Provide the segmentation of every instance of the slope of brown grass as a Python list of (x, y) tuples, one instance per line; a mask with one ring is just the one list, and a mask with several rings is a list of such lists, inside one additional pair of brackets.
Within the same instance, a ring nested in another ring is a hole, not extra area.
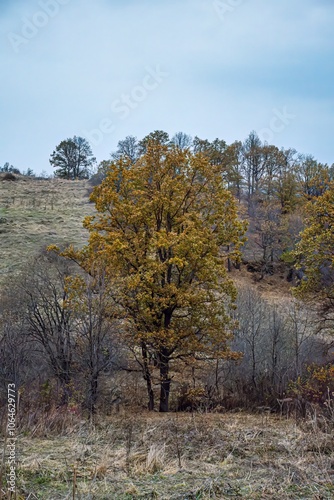
[(94, 205), (90, 203), (88, 194), (89, 186), (88, 181), (70, 181), (58, 179), (42, 180), (18, 176), (16, 181), (5, 181), (0, 175), (0, 282), (8, 275), (19, 271), (28, 259), (39, 251), (45, 245), (53, 244), (72, 243), (79, 246), (83, 245), (87, 240), (87, 232), (82, 226), (83, 217), (94, 213)]

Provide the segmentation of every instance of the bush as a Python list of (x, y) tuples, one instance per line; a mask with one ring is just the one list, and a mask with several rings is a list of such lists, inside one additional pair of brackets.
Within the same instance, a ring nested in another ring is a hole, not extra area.
[(2, 181), (14, 181), (18, 180), (16, 176), (14, 174), (7, 172), (9, 173), (4, 173), (6, 174), (2, 177)]
[(190, 411), (197, 410), (202, 407), (207, 407), (207, 401), (205, 392), (204, 388), (200, 387), (194, 388), (190, 388), (187, 384), (183, 384), (180, 389), (177, 398), (177, 411)]
[(316, 403), (324, 406), (328, 398), (328, 393), (334, 393), (334, 364), (330, 363), (324, 366), (320, 366), (316, 364), (312, 364), (308, 366), (304, 377), (300, 377), (294, 382), (290, 382), (290, 393), (295, 396), (302, 398), (311, 403)]

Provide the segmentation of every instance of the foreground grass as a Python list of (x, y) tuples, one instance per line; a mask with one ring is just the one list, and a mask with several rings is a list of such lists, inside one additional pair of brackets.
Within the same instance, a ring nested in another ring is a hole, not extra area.
[(334, 499), (334, 452), (333, 434), (321, 432), (312, 422), (297, 426), (295, 421), (277, 417), (245, 414), (144, 414), (118, 415), (105, 418), (92, 427), (83, 421), (77, 421), (69, 416), (67, 420), (67, 428), (56, 437), (41, 421), (32, 426), (29, 435), (18, 435), (18, 484), (19, 498), (34, 498), (51, 500), (71, 498), (84, 499), (210, 499), (238, 498), (253, 499)]

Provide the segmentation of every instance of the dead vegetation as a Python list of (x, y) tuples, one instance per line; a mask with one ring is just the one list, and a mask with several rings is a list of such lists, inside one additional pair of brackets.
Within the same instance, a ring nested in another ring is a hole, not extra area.
[(34, 498), (52, 500), (71, 498), (84, 499), (207, 499), (211, 498), (282, 499), (331, 499), (334, 494), (334, 449), (333, 432), (322, 432), (311, 417), (299, 423), (293, 419), (265, 414), (252, 415), (245, 413), (207, 414), (131, 414), (127, 411), (103, 419), (93, 427), (72, 414), (62, 415), (58, 420), (59, 426), (48, 427), (48, 422), (38, 422), (30, 427), (29, 432), (20, 432), (17, 443), (19, 456), (18, 473), (18, 498)]

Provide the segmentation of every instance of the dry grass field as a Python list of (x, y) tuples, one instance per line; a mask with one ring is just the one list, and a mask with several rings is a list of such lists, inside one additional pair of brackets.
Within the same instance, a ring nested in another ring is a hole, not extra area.
[(87, 181), (70, 181), (58, 179), (36, 179), (17, 175), (17, 181), (9, 181), (3, 180), (3, 173), (0, 178), (0, 284), (10, 274), (18, 272), (29, 258), (35, 254), (43, 247), (50, 244), (72, 243), (79, 246), (84, 244), (87, 239), (87, 232), (82, 226), (83, 217), (92, 214), (95, 206), (89, 202), (89, 191), (90, 187)]
[(19, 459), (18, 470), (18, 499), (102, 499), (106, 500), (155, 499), (187, 500), (194, 499), (305, 499), (322, 500), (334, 498), (334, 433), (320, 431), (313, 419), (298, 424), (293, 418), (265, 415), (252, 415), (244, 413), (209, 414), (132, 414), (126, 411), (105, 418), (93, 427), (71, 415), (50, 415), (47, 421), (32, 421), (29, 432), (21, 432), (18, 437), (17, 446)]

